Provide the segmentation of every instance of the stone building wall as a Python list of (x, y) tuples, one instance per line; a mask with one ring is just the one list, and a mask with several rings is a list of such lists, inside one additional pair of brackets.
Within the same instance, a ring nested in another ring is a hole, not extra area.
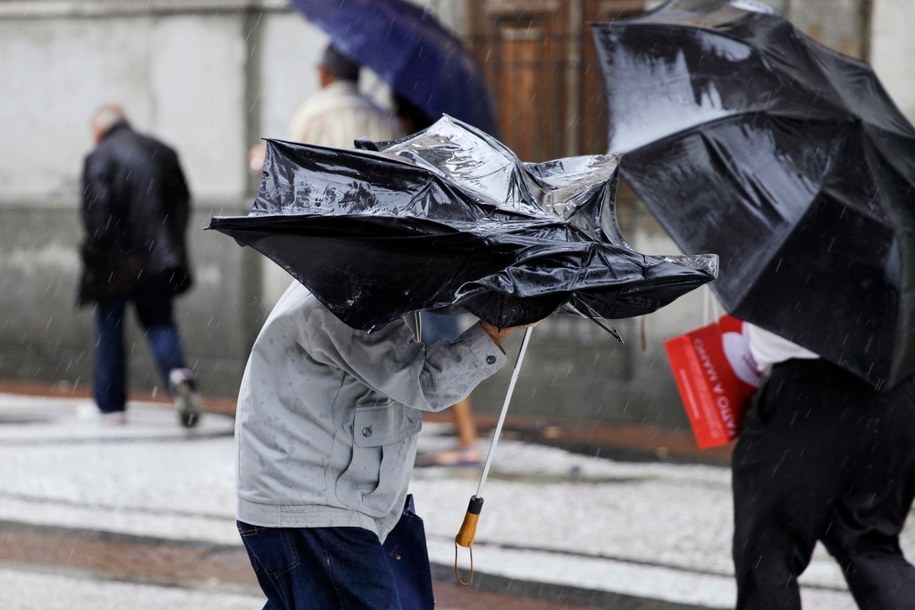
[[(81, 233), (78, 219), (80, 163), (91, 145), (87, 117), (98, 104), (112, 100), (124, 104), (135, 127), (160, 137), (179, 151), (195, 198), (191, 248), (197, 285), (191, 293), (178, 301), (178, 317), (191, 363), (200, 371), (204, 393), (231, 395), (236, 391), (250, 344), (285, 277), (256, 255), (224, 236), (203, 230), (212, 215), (246, 213), (255, 180), (246, 170), (245, 151), (262, 136), (282, 137), (295, 106), (315, 90), (314, 66), (326, 38), (278, 0), (9, 0), (0, 3), (0, 119), (6, 145), (0, 168), (0, 378), (32, 379), (85, 386), (91, 378), (92, 319), (90, 310), (76, 311), (73, 305), (78, 268), (77, 248)], [(516, 395), (515, 413), (551, 417), (596, 417), (611, 421), (651, 422), (670, 427), (686, 425), (663, 353), (662, 340), (701, 324), (704, 298), (699, 291), (644, 319), (619, 321), (618, 327), (626, 342), (621, 345), (586, 321), (556, 317), (537, 328)], [(915, 43), (904, 27), (915, 19), (915, 5), (907, 0), (784, 0), (772, 3), (825, 43), (869, 58), (907, 116), (915, 116), (915, 81), (909, 60), (915, 53)], [(677, 251), (646, 211), (632, 208), (623, 214), (624, 233), (636, 249), (654, 254)], [(131, 381), (134, 388), (153, 388), (158, 383), (144, 339), (131, 320)], [(476, 409), (482, 413), (498, 411), (509, 371), (486, 383), (477, 394)], [(428, 0), (458, 32), (463, 12), (452, 2)], [(374, 82), (371, 93), (383, 100), (386, 90)]]

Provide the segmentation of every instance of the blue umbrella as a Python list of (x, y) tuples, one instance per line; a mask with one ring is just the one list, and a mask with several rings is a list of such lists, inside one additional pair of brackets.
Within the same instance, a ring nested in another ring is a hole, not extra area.
[(420, 108), (434, 120), (446, 113), (495, 136), (497, 128), (489, 89), (477, 63), (458, 38), (442, 26), (430, 13), (405, 0), (290, 0), (290, 4), (326, 33), (341, 52), (356, 62), (373, 70), (396, 92)]

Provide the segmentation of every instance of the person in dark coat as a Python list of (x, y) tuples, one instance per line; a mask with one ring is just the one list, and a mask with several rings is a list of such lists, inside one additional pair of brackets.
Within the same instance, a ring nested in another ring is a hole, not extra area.
[(190, 208), (190, 193), (176, 153), (163, 143), (134, 131), (119, 106), (107, 103), (92, 114), (91, 126), (96, 148), (85, 158), (81, 214), (86, 236), (81, 247), (83, 268), (78, 297), (78, 306), (94, 304), (97, 336), (94, 388), (95, 400), (104, 420), (113, 423), (126, 423), (127, 361), (124, 344), (124, 318), (127, 304), (131, 303), (144, 330), (164, 381), (175, 398), (182, 424), (194, 426), (199, 418), (200, 406), (196, 391), (196, 375), (186, 366), (179, 334), (173, 316), (173, 298), (189, 289), (192, 283), (185, 238)]
[(864, 610), (915, 610), (915, 568), (905, 557), (898, 540), (915, 498), (915, 376), (910, 376), (889, 391), (880, 391), (844, 369), (779, 336), (750, 325), (750, 349), (757, 366), (767, 377), (745, 418), (732, 460), (735, 526), (733, 548), (738, 597), (736, 610), (801, 610), (799, 578), (809, 563), (818, 540), (838, 563), (858, 607)]

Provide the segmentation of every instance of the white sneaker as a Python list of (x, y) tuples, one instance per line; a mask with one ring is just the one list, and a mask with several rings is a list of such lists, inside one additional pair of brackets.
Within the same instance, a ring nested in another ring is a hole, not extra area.
[(199, 397), (196, 391), (196, 375), (188, 368), (170, 370), (169, 380), (179, 418), (184, 427), (194, 427), (199, 423), (201, 408)]
[(97, 420), (100, 417), (101, 413), (95, 404), (84, 403), (77, 406), (75, 413), (76, 418), (80, 420), (89, 421)]
[(102, 426), (122, 426), (128, 424), (127, 414), (123, 411), (114, 411), (116, 412), (104, 413), (100, 413), (99, 422)]
[(118, 411), (107, 413), (100, 412), (95, 404), (82, 404), (77, 407), (76, 416), (80, 420), (98, 423), (103, 426), (120, 426), (128, 423), (127, 416), (125, 411)]

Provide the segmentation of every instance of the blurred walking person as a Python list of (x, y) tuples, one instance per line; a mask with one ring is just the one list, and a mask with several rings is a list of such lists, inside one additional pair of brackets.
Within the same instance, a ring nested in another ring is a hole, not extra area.
[[(360, 65), (347, 57), (332, 45), (327, 45), (317, 66), (317, 74), (320, 90), (301, 103), (293, 115), (288, 129), (287, 138), (293, 141), (337, 148), (353, 148), (356, 139), (363, 138), (373, 141), (391, 141), (401, 136), (400, 123), (391, 111), (383, 109), (359, 91)], [(262, 171), (265, 149), (263, 143), (249, 149), (249, 168), (256, 173)]]
[(321, 90), (301, 104), (292, 117), (289, 132), (290, 140), (339, 148), (353, 148), (355, 138), (366, 138), (372, 141), (388, 141), (400, 136), (400, 125), (392, 112), (380, 107), (359, 91), (358, 82), (361, 68), (358, 64), (343, 54), (332, 45), (327, 45), (318, 68), (318, 78)]
[(96, 147), (84, 160), (81, 215), (86, 235), (80, 250), (83, 266), (78, 295), (78, 306), (94, 304), (96, 340), (94, 396), (102, 421), (114, 424), (126, 424), (127, 364), (124, 341), (124, 322), (128, 303), (132, 304), (166, 385), (174, 398), (182, 424), (189, 427), (198, 424), (200, 413), (196, 376), (186, 365), (178, 330), (173, 317), (173, 298), (191, 288), (192, 283), (185, 238), (190, 209), (190, 192), (176, 153), (163, 143), (133, 131), (121, 106), (106, 103), (91, 115), (91, 128)]

